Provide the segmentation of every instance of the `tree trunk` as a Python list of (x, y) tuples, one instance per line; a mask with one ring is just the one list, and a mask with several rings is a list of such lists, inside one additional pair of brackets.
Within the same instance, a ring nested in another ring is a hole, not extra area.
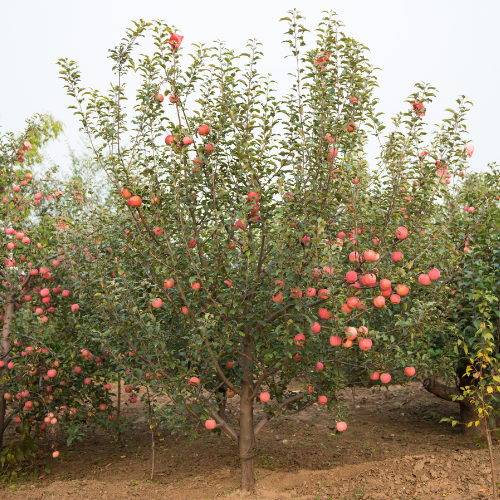
[(118, 393), (117, 398), (117, 411), (116, 416), (118, 424), (120, 422), (121, 402), (121, 378), (120, 374), (118, 374), (117, 387), (118, 385), (117, 390)]
[[(475, 407), (465, 404), (460, 404), (460, 419), (463, 424), (463, 430), (465, 436), (470, 437), (485, 436), (486, 431), (485, 426), (485, 421), (484, 417), (480, 418)], [(472, 421), (472, 425), (469, 427), (466, 425)], [(477, 426), (475, 424), (476, 420), (480, 422)]]
[(252, 340), (248, 335), (245, 338), (242, 352), (247, 356), (241, 356), (241, 362), (243, 370), (242, 384), (241, 388), (242, 392), (240, 404), (240, 420), (239, 449), (241, 464), (242, 479), (241, 480), (241, 491), (247, 493), (254, 491), (254, 448), (255, 442), (253, 426), (253, 400), (251, 396), (253, 392), (253, 379), (252, 364), (253, 345)]
[(0, 450), (2, 449), (3, 445), (4, 425), (6, 413), (6, 402), (3, 396), (3, 392), (0, 395)]
[(226, 419), (226, 412), (225, 414), (226, 408), (227, 398), (224, 391), (223, 395), (219, 393), (218, 409), (218, 413), (220, 417), (224, 420)]
[[(0, 380), (8, 369), (7, 365), (10, 359), (9, 353), (11, 349), (10, 337), (12, 318), (13, 320), (14, 304), (14, 295), (12, 294), (7, 297), (5, 306), (3, 327), (2, 332), (2, 336), (0, 340), (0, 358), (4, 363), (4, 367), (0, 369)], [(0, 386), (0, 450), (3, 444), (3, 439), (5, 423), (6, 407), (6, 402), (3, 396), (5, 391)]]
[[(468, 437), (481, 436), (485, 436), (484, 418), (479, 418), (476, 408), (467, 399), (455, 402), (460, 404), (460, 422), (461, 422), (464, 435)], [(425, 389), (429, 392), (445, 400), (454, 402), (453, 396), (460, 396), (462, 392), (460, 389), (446, 386), (438, 382), (433, 378), (425, 378), (422, 383)], [(469, 384), (461, 380), (460, 387), (464, 387)], [(473, 421), (473, 423), (469, 428), (467, 424)], [(475, 424), (476, 420), (480, 422), (477, 427)]]

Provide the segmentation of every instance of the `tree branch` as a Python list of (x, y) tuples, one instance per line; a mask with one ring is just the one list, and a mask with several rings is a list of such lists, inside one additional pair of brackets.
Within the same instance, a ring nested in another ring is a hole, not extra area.
[(230, 437), (238, 443), (239, 441), (239, 436), (237, 432), (224, 420), (223, 420), (217, 412), (213, 408), (212, 410), (212, 414), (214, 418), (218, 424), (218, 428), (219, 427), (223, 428), (228, 435)]
[[(284, 307), (280, 310), (264, 319), (264, 322), (269, 323), (271, 323), (276, 319), (286, 313), (286, 311), (290, 308), (295, 306), (295, 304), (291, 304)], [(326, 301), (322, 299), (319, 299), (309, 304), (305, 304), (305, 307), (312, 307), (322, 303)]]
[(461, 394), (457, 388), (449, 387), (441, 383), (436, 381), (435, 378), (425, 378), (422, 382), (424, 388), (429, 392), (445, 400), (453, 402), (458, 402), (453, 399), (453, 396), (460, 396)]
[(274, 418), (275, 414), (281, 411), (284, 407), (293, 402), (298, 401), (309, 394), (308, 390), (293, 396), (287, 399), (280, 404), (274, 414), (267, 414), (254, 428), (254, 436), (257, 436), (258, 434), (269, 421)]

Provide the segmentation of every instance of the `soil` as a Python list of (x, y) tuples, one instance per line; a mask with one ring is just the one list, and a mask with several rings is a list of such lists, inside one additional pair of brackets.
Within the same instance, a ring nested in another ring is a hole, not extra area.
[[(487, 449), (484, 440), (464, 438), (458, 429), (440, 421), (442, 417), (459, 416), (459, 405), (438, 399), (424, 390), (420, 384), (413, 383), (404, 387), (393, 386), (388, 389), (356, 389), (354, 403), (350, 388), (341, 400), (349, 410), (347, 430), (341, 434), (336, 432), (334, 415), (320, 405), (314, 405), (302, 413), (284, 417), (267, 425), (259, 436), (256, 453), (256, 493), (247, 498), (262, 500), (282, 500), (426, 499), (469, 500), (492, 497), (490, 467)], [(154, 477), (151, 482), (151, 434), (139, 403), (123, 408), (122, 415), (137, 422), (136, 429), (127, 433), (124, 447), (105, 435), (89, 434), (83, 442), (67, 448), (61, 443), (58, 447), (62, 455), (57, 459), (47, 458), (48, 454), (25, 475), (0, 485), (0, 499), (126, 499), (171, 500), (232, 499), (241, 498), (239, 487), (240, 474), (236, 445), (228, 438), (215, 432), (203, 432), (201, 439), (191, 443), (185, 438), (162, 432), (156, 436), (156, 445)], [(229, 402), (230, 410), (235, 411), (239, 405), (236, 397)], [(495, 453), (496, 464), (500, 472), (500, 448)], [(262, 406), (256, 404), (256, 419), (261, 415)]]

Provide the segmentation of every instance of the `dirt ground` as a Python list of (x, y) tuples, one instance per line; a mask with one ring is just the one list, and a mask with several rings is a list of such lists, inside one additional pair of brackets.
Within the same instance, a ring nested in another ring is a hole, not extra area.
[[(283, 418), (268, 425), (259, 435), (256, 454), (256, 494), (249, 498), (261, 500), (289, 500), (421, 499), (471, 500), (491, 497), (490, 465), (486, 446), (481, 440), (464, 438), (458, 429), (439, 421), (443, 417), (458, 416), (458, 405), (440, 400), (429, 394), (417, 382), (405, 387), (394, 386), (387, 389), (356, 389), (354, 403), (350, 389), (344, 394), (343, 403), (349, 406), (348, 427), (344, 434), (335, 433), (333, 416), (323, 407), (316, 404), (302, 413)], [(127, 406), (123, 414), (138, 421), (137, 429), (126, 436), (127, 447), (121, 447), (107, 436), (90, 434), (84, 442), (69, 448), (60, 445), (61, 456), (57, 459), (45, 458), (37, 465), (38, 477), (28, 475), (0, 485), (0, 499), (126, 499), (171, 500), (232, 499), (241, 498), (239, 490), (239, 466), (236, 445), (228, 438), (207, 431), (200, 440), (190, 444), (185, 437), (173, 436), (166, 432), (156, 438), (155, 475), (151, 482), (151, 435), (138, 404)], [(233, 412), (239, 405), (235, 397), (229, 404)], [(500, 466), (500, 448), (495, 453), (496, 463)], [(256, 419), (263, 409), (257, 405)]]

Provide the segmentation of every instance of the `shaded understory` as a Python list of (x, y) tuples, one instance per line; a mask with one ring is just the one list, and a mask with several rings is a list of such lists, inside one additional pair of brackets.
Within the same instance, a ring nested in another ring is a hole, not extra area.
[[(348, 430), (342, 434), (334, 433), (334, 422), (326, 409), (316, 404), (304, 412), (272, 422), (264, 429), (259, 437), (256, 458), (257, 499), (354, 499), (445, 498), (449, 500), (487, 498), (491, 483), (486, 447), (481, 440), (462, 437), (459, 430), (438, 422), (442, 417), (459, 416), (459, 405), (439, 399), (425, 391), (419, 383), (380, 390), (358, 389), (355, 395), (355, 409), (350, 390), (346, 391), (343, 402), (349, 407)], [(238, 498), (239, 464), (236, 446), (231, 440), (213, 433), (191, 444), (184, 438), (162, 433), (156, 439), (156, 458), (154, 479), (150, 482), (151, 464), (150, 434), (140, 407), (137, 403), (124, 409), (123, 415), (136, 419), (138, 427), (126, 432), (127, 447), (120, 447), (108, 436), (89, 434), (84, 443), (67, 448), (61, 443), (61, 459), (42, 459), (28, 475), (0, 487), (1, 498), (53, 499), (127, 499), (138, 498), (180, 500), (194, 500), (210, 498)], [(239, 401), (235, 398), (229, 402), (229, 409), (235, 411)], [(500, 450), (496, 457), (500, 464)]]

